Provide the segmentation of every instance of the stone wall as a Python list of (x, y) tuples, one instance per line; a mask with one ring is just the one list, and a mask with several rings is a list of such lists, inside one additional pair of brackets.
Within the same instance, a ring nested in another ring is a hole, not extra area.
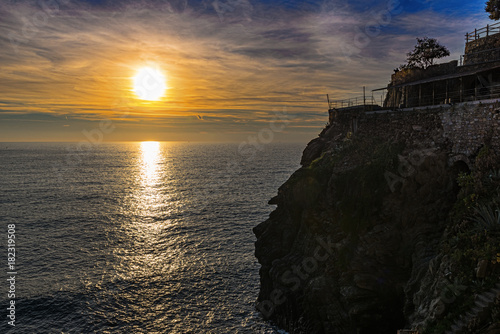
[(500, 103), (496, 101), (485, 103), (463, 103), (450, 106), (437, 106), (410, 110), (367, 113), (358, 112), (354, 113), (338, 112), (336, 116), (332, 114), (331, 121), (334, 129), (328, 129), (344, 136), (349, 132), (353, 132), (353, 119), (356, 119), (357, 130), (382, 138), (402, 140), (411, 146), (428, 146), (442, 145), (446, 142), (451, 145), (451, 153), (457, 155), (463, 155), (469, 157), (477, 153), (482, 146), (487, 143), (500, 153)]
[(411, 82), (424, 79), (455, 73), (457, 71), (458, 61), (454, 60), (447, 63), (432, 65), (425, 69), (417, 68), (407, 69), (401, 70), (391, 75), (391, 81), (392, 85), (397, 85)]
[(490, 103), (471, 105), (466, 104), (451, 108), (440, 114), (442, 126), (444, 131), (443, 136), (449, 139), (453, 145), (452, 150), (455, 153), (470, 156), (477, 152), (482, 145), (487, 142), (498, 151), (500, 148), (500, 105), (496, 102)]
[(500, 34), (495, 34), (487, 37), (481, 38), (467, 43), (465, 47), (465, 52), (464, 65), (495, 60), (500, 59), (500, 53), (497, 51), (493, 52), (489, 50), (500, 48)]

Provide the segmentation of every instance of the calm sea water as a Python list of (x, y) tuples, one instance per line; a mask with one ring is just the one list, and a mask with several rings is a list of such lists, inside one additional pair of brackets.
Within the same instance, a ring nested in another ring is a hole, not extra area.
[[(0, 294), (0, 305), (2, 310), (0, 333), (277, 333), (276, 329), (261, 319), (254, 307), (259, 285), (258, 264), (254, 256), (254, 236), (251, 229), (265, 219), (273, 208), (266, 203), (298, 166), (303, 145), (293, 144), (271, 144), (251, 157), (249, 150), (240, 155), (238, 145), (226, 144), (154, 143), (104, 144), (77, 152), (73, 144), (0, 143), (0, 211), (2, 255)], [(7, 224), (16, 225), (16, 326), (14, 330), (7, 323), (8, 290), (7, 277)]]

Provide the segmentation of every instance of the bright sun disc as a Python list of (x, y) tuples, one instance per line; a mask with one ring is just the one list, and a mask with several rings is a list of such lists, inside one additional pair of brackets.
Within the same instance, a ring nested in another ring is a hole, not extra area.
[(139, 70), (133, 81), (134, 92), (140, 99), (154, 101), (159, 100), (164, 94), (166, 87), (166, 80), (163, 74), (159, 70), (152, 67), (144, 67)]

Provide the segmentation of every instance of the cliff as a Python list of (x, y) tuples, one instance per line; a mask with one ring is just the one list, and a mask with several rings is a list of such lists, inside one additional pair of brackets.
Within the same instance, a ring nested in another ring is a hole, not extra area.
[(332, 116), (330, 123), (304, 150), (300, 168), (280, 188), (270, 203), (277, 206), (268, 219), (253, 229), (257, 237), (255, 254), (260, 263), (261, 286), (257, 307), (263, 315), (291, 333), (395, 333), (399, 328), (417, 329), (422, 333), (498, 333), (500, 329), (500, 214), (497, 210), (500, 202), (500, 161), (499, 156), (500, 110), (496, 104), (464, 105), (447, 108), (424, 109), (399, 113), (343, 113)]

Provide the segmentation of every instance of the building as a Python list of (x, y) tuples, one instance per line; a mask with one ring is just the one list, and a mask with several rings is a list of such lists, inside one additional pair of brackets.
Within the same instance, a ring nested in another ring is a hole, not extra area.
[(460, 61), (456, 60), (446, 63), (431, 66), (426, 69), (415, 68), (402, 70), (393, 74), (390, 83), (387, 88), (387, 94), (383, 105), (384, 109), (409, 108), (443, 104), (449, 104), (479, 100), (500, 98), (500, 22), (466, 34), (465, 54), (461, 56)]

